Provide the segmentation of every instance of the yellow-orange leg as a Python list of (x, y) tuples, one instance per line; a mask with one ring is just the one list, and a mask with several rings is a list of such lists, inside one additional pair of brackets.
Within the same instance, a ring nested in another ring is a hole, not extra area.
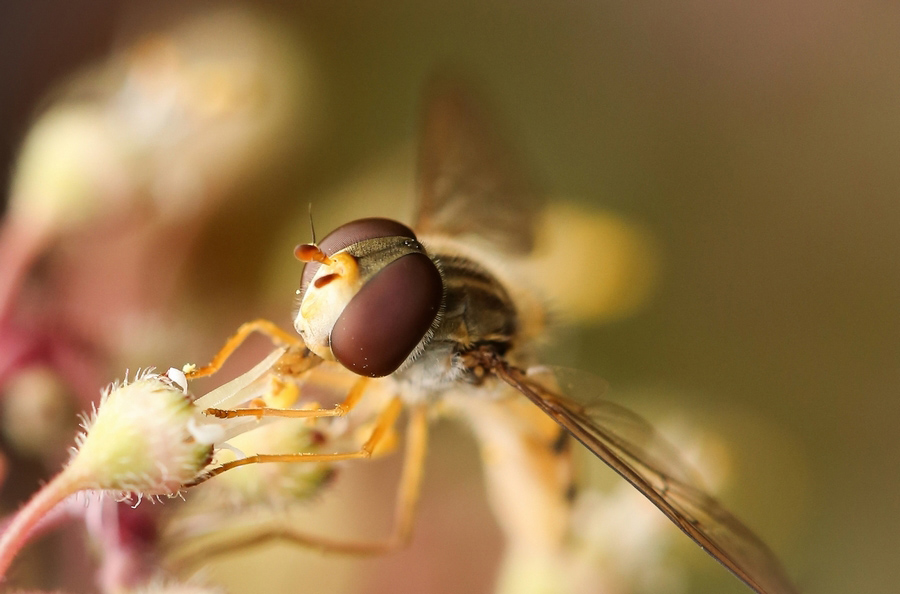
[(371, 555), (388, 553), (406, 546), (411, 536), (422, 484), (428, 437), (428, 421), (425, 406), (420, 405), (412, 409), (407, 430), (407, 440), (402, 473), (396, 497), (394, 522), (390, 535), (379, 541), (344, 541), (304, 533), (282, 523), (264, 526), (241, 535), (230, 537), (225, 540), (213, 538), (204, 539), (196, 546), (192, 546), (193, 551), (173, 556), (172, 565), (176, 568), (188, 568), (212, 557), (262, 544), (275, 540), (283, 540), (302, 546), (326, 552), (357, 555)]
[(218, 371), (235, 350), (254, 332), (258, 332), (267, 336), (276, 344), (292, 347), (303, 347), (303, 342), (300, 338), (285, 331), (269, 320), (258, 319), (241, 325), (235, 334), (229, 338), (221, 349), (206, 366), (188, 371), (185, 374), (188, 379), (194, 379), (211, 375)]
[(344, 401), (332, 408), (326, 409), (288, 409), (264, 407), (259, 407), (228, 409), (207, 408), (203, 413), (223, 419), (247, 416), (253, 416), (259, 419), (264, 417), (311, 418), (344, 416), (352, 410), (362, 397), (369, 378), (360, 376), (354, 383)]
[(377, 445), (394, 425), (402, 408), (402, 401), (395, 397), (379, 415), (374, 428), (369, 438), (358, 451), (350, 452), (325, 454), (305, 452), (288, 454), (258, 454), (230, 461), (203, 473), (187, 484), (183, 487), (191, 487), (202, 483), (228, 470), (242, 466), (259, 463), (288, 462), (330, 462), (353, 459), (370, 458)]

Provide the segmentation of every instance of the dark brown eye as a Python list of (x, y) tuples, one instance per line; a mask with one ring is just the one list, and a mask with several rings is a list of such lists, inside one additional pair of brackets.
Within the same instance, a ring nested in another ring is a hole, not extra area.
[(439, 310), (443, 292), (441, 276), (433, 262), (424, 254), (412, 253), (401, 257), (389, 264), (368, 281), (350, 301), (338, 319), (331, 333), (331, 348), (337, 360), (350, 370), (358, 374), (373, 377), (381, 377), (396, 371), (427, 333)]
[[(318, 246), (325, 254), (329, 256), (355, 243), (373, 238), (398, 236), (416, 239), (414, 232), (407, 226), (394, 220), (382, 218), (366, 218), (356, 220), (345, 224), (334, 230), (319, 242)], [(321, 265), (319, 262), (308, 262), (303, 269), (299, 294), (301, 298), (310, 282), (315, 275)]]

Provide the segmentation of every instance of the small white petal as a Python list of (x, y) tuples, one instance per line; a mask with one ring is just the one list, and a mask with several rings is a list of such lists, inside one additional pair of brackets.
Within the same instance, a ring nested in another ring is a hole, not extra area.
[(187, 394), (187, 379), (184, 371), (174, 368), (169, 368), (166, 374), (166, 376), (182, 389), (183, 394)]
[(196, 400), (194, 404), (201, 410), (209, 407), (226, 408), (232, 407), (248, 400), (247, 390), (252, 391), (254, 382), (269, 372), (271, 368), (287, 350), (282, 347), (276, 349), (250, 370), (227, 383), (220, 386)]
[(214, 424), (199, 424), (193, 416), (187, 423), (187, 430), (196, 442), (210, 445), (222, 441), (225, 436), (225, 430), (222, 425)]
[(219, 445), (219, 449), (227, 450), (232, 452), (236, 455), (238, 459), (242, 459), (248, 457), (243, 451), (236, 447), (228, 443), (223, 443)]

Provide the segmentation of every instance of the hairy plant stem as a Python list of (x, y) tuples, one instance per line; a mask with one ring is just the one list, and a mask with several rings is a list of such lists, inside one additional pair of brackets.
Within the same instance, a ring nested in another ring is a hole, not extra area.
[(82, 488), (80, 474), (73, 472), (71, 466), (66, 468), (44, 486), (21, 508), (7, 528), (0, 537), (0, 578), (4, 577), (14, 558), (27, 542), (33, 529), (42, 518), (54, 507), (59, 503)]

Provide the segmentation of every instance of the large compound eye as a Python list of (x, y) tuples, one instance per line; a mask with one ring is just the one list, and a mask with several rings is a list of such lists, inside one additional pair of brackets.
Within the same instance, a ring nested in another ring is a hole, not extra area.
[(380, 377), (390, 374), (402, 364), (427, 333), (439, 310), (443, 292), (441, 276), (434, 263), (423, 253), (410, 253), (393, 261), (371, 278), (349, 302), (334, 325), (331, 335), (331, 347), (336, 359), (346, 367), (361, 376)]
[[(364, 218), (347, 223), (330, 232), (317, 246), (328, 256), (358, 242), (374, 238), (398, 236), (416, 239), (414, 232), (408, 226), (393, 220), (382, 218)], [(299, 294), (301, 298), (321, 265), (319, 262), (307, 262), (303, 269)]]

